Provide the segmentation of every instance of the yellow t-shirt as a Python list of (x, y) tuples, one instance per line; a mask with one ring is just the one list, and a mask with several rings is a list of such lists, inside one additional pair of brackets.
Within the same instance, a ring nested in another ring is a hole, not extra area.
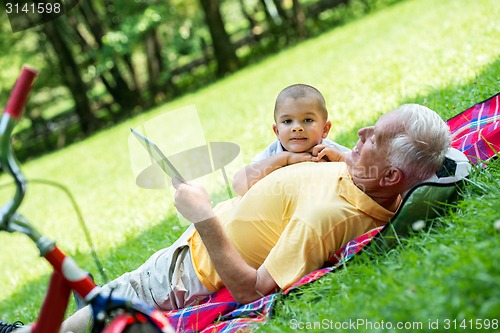
[[(375, 227), (383, 225), (393, 216), (393, 212), (382, 207), (361, 191), (352, 181), (345, 163), (300, 163), (278, 169), (258, 182), (243, 196), (226, 201), (216, 206), (214, 210), (226, 234), (242, 257), (249, 265), (256, 269), (263, 264), (280, 288), (286, 288), (306, 274), (321, 267), (335, 252), (349, 241)], [(223, 285), (196, 230), (189, 240), (194, 267), (201, 282), (211, 291), (219, 290)], [(394, 210), (398, 207), (396, 201)]]

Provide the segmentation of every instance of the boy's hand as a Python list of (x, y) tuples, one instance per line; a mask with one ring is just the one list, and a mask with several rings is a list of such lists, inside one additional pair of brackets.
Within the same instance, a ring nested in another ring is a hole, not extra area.
[(313, 161), (318, 162), (326, 161), (329, 162), (338, 162), (345, 161), (345, 155), (337, 150), (331, 147), (325, 145), (319, 144), (321, 145), (317, 145), (312, 148), (311, 153), (313, 157)]
[(211, 206), (211, 201), (209, 196), (205, 189), (201, 185), (193, 183), (183, 183), (174, 178), (171, 182), (177, 191), (174, 196), (174, 205), (183, 216), (192, 223), (202, 222), (215, 216)]
[(315, 157), (308, 152), (301, 153), (287, 152), (287, 161), (286, 165), (296, 164), (297, 163), (304, 162), (308, 162), (315, 161), (314, 159)]

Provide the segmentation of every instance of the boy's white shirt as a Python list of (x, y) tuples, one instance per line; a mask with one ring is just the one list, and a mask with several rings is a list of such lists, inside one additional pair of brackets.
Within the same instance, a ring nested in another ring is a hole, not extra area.
[[(283, 147), (280, 142), (279, 140), (276, 140), (270, 144), (265, 150), (255, 156), (252, 162), (253, 163), (257, 162), (276, 154), (284, 151)], [(329, 146), (343, 153), (349, 153), (351, 150), (343, 146), (328, 139), (323, 139), (322, 144)]]

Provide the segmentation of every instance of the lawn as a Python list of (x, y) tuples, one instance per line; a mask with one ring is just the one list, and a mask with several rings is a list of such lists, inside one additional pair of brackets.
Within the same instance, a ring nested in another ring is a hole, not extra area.
[[(208, 141), (232, 141), (241, 147), (241, 154), (228, 168), (229, 176), (273, 140), (271, 127), (274, 98), (281, 89), (290, 84), (300, 82), (311, 84), (324, 93), (333, 125), (329, 138), (348, 146), (356, 143), (356, 128), (372, 123), (381, 114), (407, 101), (425, 104), (447, 118), (498, 92), (500, 85), (500, 24), (500, 5), (495, 0), (412, 0), (398, 4), (286, 50), (203, 89), (178, 99), (63, 150), (29, 162), (23, 168), (28, 179), (49, 179), (65, 185), (70, 189), (79, 204), (109, 279), (136, 267), (156, 249), (166, 246), (186, 227), (175, 215), (169, 190), (146, 190), (135, 185), (128, 149), (129, 130), (151, 120), (171, 140), (170, 149), (176, 149), (194, 137)], [(497, 162), (486, 170), (474, 173), (463, 199), (454, 211), (437, 221), (431, 233), (414, 236), (397, 249), (374, 259), (358, 258), (352, 265), (280, 301), (273, 319), (261, 329), (266, 332), (306, 331), (295, 324), (328, 321), (342, 322), (359, 319), (375, 322), (423, 322), (422, 331), (430, 331), (429, 322), (452, 320), (500, 319), (500, 267), (493, 264), (500, 255), (500, 239), (492, 224), (500, 218), (497, 206), (500, 195), (499, 167)], [(0, 238), (0, 306), (1, 320), (30, 322), (36, 318), (37, 308), (41, 303), (50, 270), (26, 236), (1, 233)], [(60, 190), (32, 182), (21, 211), (46, 235), (56, 240), (59, 246), (95, 275), (99, 283), (105, 282), (97, 272), (74, 211)], [(187, 106), (196, 107), (199, 118), (187, 127), (168, 119), (175, 111)], [(219, 173), (204, 180), (217, 202), (225, 197)], [(439, 326), (439, 331), (474, 331), (468, 329)], [(10, 188), (3, 188), (0, 195), (4, 202), (10, 193)], [(352, 331), (378, 331), (361, 327)]]

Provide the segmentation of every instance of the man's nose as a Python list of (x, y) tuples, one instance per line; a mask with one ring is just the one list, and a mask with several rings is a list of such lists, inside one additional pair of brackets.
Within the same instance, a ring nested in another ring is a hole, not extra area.
[(369, 132), (371, 132), (372, 127), (366, 127), (359, 129), (357, 133), (358, 137), (360, 138), (361, 142), (365, 142), (366, 138), (369, 136)]
[(358, 130), (357, 134), (361, 141), (364, 142), (366, 137), (365, 132), (366, 134), (366, 128), (362, 128)]

